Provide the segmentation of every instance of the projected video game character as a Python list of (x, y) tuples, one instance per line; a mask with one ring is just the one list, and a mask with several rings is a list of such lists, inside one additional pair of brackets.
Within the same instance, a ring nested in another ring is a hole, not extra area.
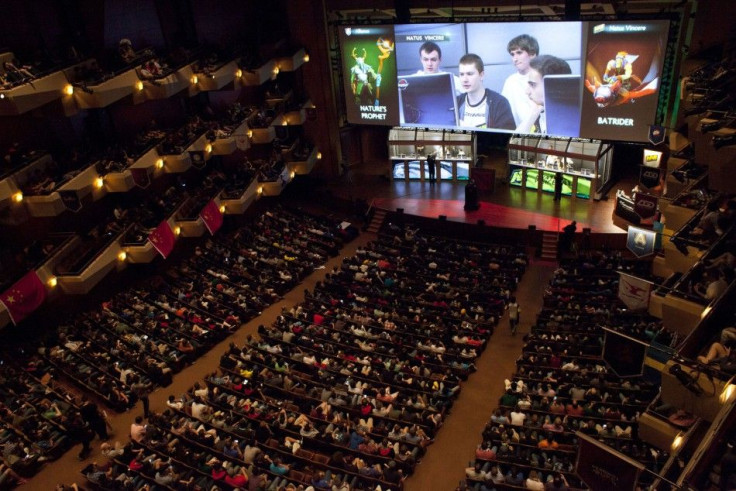
[[(427, 74), (446, 73), (441, 68), (442, 52), (440, 47), (437, 43), (430, 41), (426, 41), (420, 46), (419, 51), (420, 59), (422, 66), (422, 70), (417, 71), (418, 75)], [(456, 96), (462, 94), (461, 86), (459, 77), (457, 75), (453, 75)]]
[(459, 77), (464, 93), (457, 97), (459, 125), (465, 127), (514, 130), (515, 126), (513, 115), (508, 100), (500, 94), (484, 87), (483, 80), (485, 74), (483, 61), (478, 55), (470, 53), (464, 55), (459, 61)]
[[(604, 84), (600, 83), (597, 77), (593, 76), (593, 83), (587, 77), (585, 81), (585, 86), (591, 92), (598, 107), (602, 108), (632, 102), (641, 97), (656, 93), (658, 87), (659, 77), (655, 76), (650, 80), (643, 82), (633, 71), (633, 64), (639, 56), (629, 54), (625, 51), (619, 51), (615, 58), (607, 63), (606, 69), (602, 77)], [(632, 81), (637, 84), (633, 89)]]
[(365, 62), (367, 54), (365, 49), (362, 50), (362, 56), (358, 56), (356, 48), (353, 48), (352, 55), (356, 63), (350, 70), (350, 82), (356, 105), (368, 105), (373, 104), (378, 105), (377, 89), (380, 87), (380, 74), (377, 74), (373, 68)]
[(377, 72), (376, 93), (376, 99), (375, 104), (379, 106), (380, 93), (380, 89), (381, 75), (383, 68), (384, 61), (389, 58), (391, 54), (394, 50), (394, 42), (383, 38), (379, 38), (376, 43), (381, 55), (378, 56), (379, 64)]
[(628, 90), (631, 88), (631, 79), (633, 71), (633, 63), (637, 57), (636, 55), (629, 58), (627, 51), (621, 51), (617, 53), (615, 58), (607, 63), (606, 70), (603, 76), (603, 81), (608, 84), (613, 84), (619, 80), (621, 83), (621, 88)]
[(544, 111), (545, 99), (543, 80), (545, 75), (561, 74), (572, 74), (571, 66), (564, 60), (551, 55), (540, 55), (530, 60), (529, 65), (526, 95), (532, 103), (531, 110), (524, 120), (517, 126), (516, 131), (522, 133), (547, 133), (547, 128), (546, 119)]
[(508, 76), (505, 82), (501, 93), (509, 102), (511, 107), (515, 122), (517, 126), (528, 118), (533, 109), (529, 98), (527, 94), (529, 66), (530, 61), (539, 54), (539, 45), (537, 40), (533, 37), (527, 34), (522, 34), (511, 39), (507, 45), (507, 50), (511, 57), (516, 72)]

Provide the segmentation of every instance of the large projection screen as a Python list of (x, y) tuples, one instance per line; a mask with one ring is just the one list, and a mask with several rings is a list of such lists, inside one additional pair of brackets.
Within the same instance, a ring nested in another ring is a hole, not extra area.
[(592, 22), (532, 22), (407, 24), (391, 26), (340, 26), (342, 62), (348, 123), (471, 130), (629, 141), (647, 141), (649, 126), (654, 123), (669, 25), (667, 20)]

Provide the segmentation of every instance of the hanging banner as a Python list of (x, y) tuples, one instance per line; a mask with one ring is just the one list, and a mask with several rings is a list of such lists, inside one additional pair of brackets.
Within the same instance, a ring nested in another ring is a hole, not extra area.
[(648, 308), (652, 283), (646, 280), (620, 272), (618, 296), (630, 310), (645, 310)]
[(662, 161), (663, 152), (659, 151), (645, 149), (643, 152), (643, 165), (647, 167), (659, 168)]
[(664, 127), (660, 125), (650, 125), (649, 130), (648, 138), (650, 143), (656, 146), (664, 143), (666, 135), (666, 131)]
[(223, 223), (223, 215), (219, 207), (215, 201), (211, 200), (200, 212), (200, 216), (211, 235), (214, 235), (221, 227)]
[(202, 169), (206, 166), (205, 153), (202, 149), (198, 151), (189, 151), (189, 155), (193, 166), (198, 169)]
[(661, 171), (660, 169), (645, 166), (641, 166), (640, 171), (640, 177), (639, 181), (641, 185), (645, 186), (647, 188), (653, 188), (659, 185), (660, 181)]
[(174, 233), (166, 220), (164, 220), (150, 233), (148, 239), (163, 258), (166, 259), (173, 249), (176, 240)]
[(627, 248), (639, 258), (653, 254), (656, 235), (653, 231), (632, 226), (628, 226), (627, 243)]
[(73, 212), (79, 212), (82, 208), (82, 204), (80, 199), (76, 191), (58, 191), (62, 201), (66, 207), (68, 209)]
[(36, 272), (32, 270), (24, 276), (9, 289), (0, 295), (0, 303), (5, 306), (8, 313), (13, 324), (17, 324), (44, 303), (46, 296), (46, 290), (45, 286), (41, 281)]
[(658, 197), (647, 194), (638, 192), (634, 194), (634, 210), (637, 215), (644, 219), (650, 218), (654, 216), (657, 210)]
[(596, 491), (625, 491), (634, 490), (640, 473), (644, 469), (644, 465), (617, 451), (581, 432), (575, 432), (579, 441), (576, 468), (576, 472), (589, 488)]
[(135, 184), (139, 187), (144, 189), (148, 187), (151, 183), (150, 177), (147, 169), (143, 168), (131, 168), (130, 171)]

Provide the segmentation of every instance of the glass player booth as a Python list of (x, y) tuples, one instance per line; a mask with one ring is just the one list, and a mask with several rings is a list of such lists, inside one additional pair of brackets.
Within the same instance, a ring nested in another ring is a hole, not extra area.
[(409, 180), (428, 180), (427, 156), (434, 153), (439, 167), (436, 172), (436, 179), (451, 181), (467, 181), (470, 176), (470, 169), (475, 160), (476, 147), (475, 142), (475, 135), (471, 132), (466, 132), (455, 130), (431, 130), (420, 128), (405, 128), (395, 127), (390, 130), (389, 137), (389, 154), (392, 168), (391, 173), (392, 179)]
[(543, 136), (523, 135), (513, 135), (508, 145), (509, 157), (509, 185), (534, 190), (553, 193), (555, 189), (555, 181), (560, 177), (562, 181), (562, 196), (569, 196), (586, 199), (600, 200), (605, 194), (610, 184), (613, 150), (613, 145), (596, 140), (586, 140), (574, 138), (554, 138)]

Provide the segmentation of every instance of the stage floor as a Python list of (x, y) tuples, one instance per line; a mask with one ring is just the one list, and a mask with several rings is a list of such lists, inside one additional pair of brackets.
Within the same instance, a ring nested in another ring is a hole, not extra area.
[(614, 216), (616, 189), (623, 189), (629, 193), (635, 182), (628, 179), (619, 182), (608, 192), (608, 198), (598, 201), (567, 197), (555, 202), (552, 194), (523, 189), (501, 184), (492, 192), (479, 192), (480, 210), (464, 212), (464, 194), (465, 182), (441, 182), (431, 185), (425, 182), (411, 181), (390, 181), (382, 176), (360, 172), (360, 169), (354, 169), (349, 179), (344, 178), (326, 185), (332, 194), (345, 199), (363, 199), (379, 208), (391, 211), (402, 207), (407, 214), (433, 218), (445, 215), (448, 221), (475, 223), (482, 218), (487, 226), (524, 229), (533, 224), (540, 230), (559, 231), (573, 219), (578, 223), (578, 230), (589, 226), (594, 233), (626, 233), (628, 223)]

